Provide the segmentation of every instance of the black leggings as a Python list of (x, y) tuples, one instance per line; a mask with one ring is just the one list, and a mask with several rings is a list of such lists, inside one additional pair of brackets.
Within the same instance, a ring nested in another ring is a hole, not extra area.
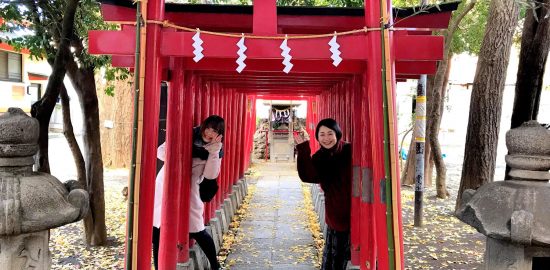
[(202, 231), (194, 233), (190, 233), (190, 238), (194, 239), (198, 244), (205, 254), (207, 258), (210, 263), (211, 267), (212, 270), (216, 270), (220, 269), (220, 265), (218, 262), (215, 247), (214, 242), (212, 238), (206, 231), (207, 230), (202, 230)]
[(158, 270), (158, 255), (159, 251), (160, 233), (160, 229), (155, 227), (153, 227), (152, 241), (153, 247), (153, 252), (154, 264), (155, 270)]
[(347, 263), (351, 256), (350, 251), (350, 231), (344, 232), (336, 231), (332, 229), (328, 228), (327, 233), (327, 239), (325, 239), (325, 245), (323, 255), (322, 265), (321, 270), (346, 270)]
[[(214, 243), (212, 237), (205, 230), (195, 233), (189, 233), (190, 238), (194, 239), (201, 248), (207, 257), (210, 263), (212, 270), (216, 270), (220, 269), (220, 265), (217, 260), (216, 252)], [(154, 263), (155, 269), (159, 270), (158, 265), (158, 258), (160, 235), (160, 229), (153, 226), (153, 249)]]

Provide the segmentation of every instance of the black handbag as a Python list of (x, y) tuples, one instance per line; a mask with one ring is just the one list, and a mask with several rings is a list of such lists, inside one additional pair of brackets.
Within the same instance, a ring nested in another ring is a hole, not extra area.
[(204, 178), (202, 182), (199, 185), (199, 189), (200, 197), (203, 202), (210, 202), (216, 194), (219, 188), (218, 184), (216, 180), (217, 179), (210, 179)]

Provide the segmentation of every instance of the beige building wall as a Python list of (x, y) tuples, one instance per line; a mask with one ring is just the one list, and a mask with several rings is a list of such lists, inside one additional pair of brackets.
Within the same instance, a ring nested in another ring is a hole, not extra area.
[[(51, 72), (51, 69), (46, 61), (39, 61), (31, 60), (28, 54), (22, 54), (22, 81), (20, 82), (0, 80), (0, 113), (5, 112), (10, 107), (18, 107), (29, 113), (32, 103), (36, 101), (38, 97), (34, 89), (30, 88), (31, 84), (37, 84), (41, 85), (42, 93), (44, 92), (47, 82), (47, 80), (31, 80), (29, 77), (29, 73), (43, 75), (47, 77)], [(12, 53), (18, 53), (10, 50), (0, 50)]]

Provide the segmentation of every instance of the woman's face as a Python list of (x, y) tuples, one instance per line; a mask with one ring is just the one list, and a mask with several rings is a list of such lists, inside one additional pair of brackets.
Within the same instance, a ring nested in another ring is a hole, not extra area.
[(328, 149), (332, 148), (337, 142), (337, 138), (335, 132), (331, 129), (324, 126), (321, 126), (319, 129), (318, 138), (320, 145), (325, 148)]
[(203, 141), (207, 143), (209, 143), (213, 141), (219, 134), (217, 131), (212, 128), (206, 128), (203, 133), (202, 136)]

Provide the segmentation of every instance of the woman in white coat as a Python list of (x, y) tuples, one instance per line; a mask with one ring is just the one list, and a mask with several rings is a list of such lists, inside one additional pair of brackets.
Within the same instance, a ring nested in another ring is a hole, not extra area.
[[(214, 243), (212, 237), (206, 232), (204, 222), (204, 202), (200, 199), (199, 185), (205, 179), (216, 179), (219, 175), (223, 153), (222, 146), (222, 140), (225, 129), (224, 118), (213, 114), (204, 120), (201, 126), (193, 128), (193, 138), (192, 169), (190, 195), (189, 230), (190, 238), (195, 239), (209, 260), (212, 270), (217, 270), (221, 268), (217, 258)], [(160, 236), (160, 228), (162, 196), (164, 177), (164, 166), (157, 175), (156, 181), (153, 226), (153, 246), (155, 269), (158, 269), (158, 251)], [(157, 156), (160, 160), (164, 161), (165, 157), (165, 143), (158, 147)]]

